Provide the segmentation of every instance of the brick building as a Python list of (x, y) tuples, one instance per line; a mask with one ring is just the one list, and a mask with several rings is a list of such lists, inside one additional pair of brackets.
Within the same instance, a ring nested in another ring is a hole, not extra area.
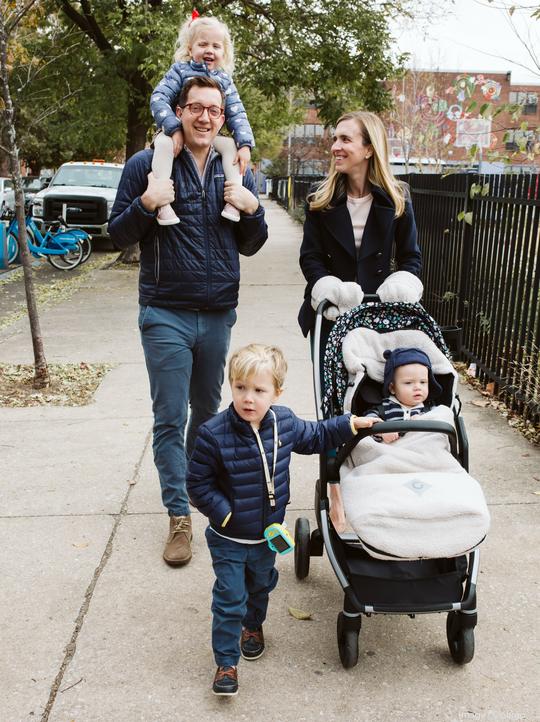
[[(483, 172), (495, 172), (506, 167), (540, 172), (540, 119), (539, 106), (540, 84), (511, 84), (511, 73), (468, 73), (445, 71), (410, 71), (401, 79), (389, 83), (395, 108), (384, 116), (391, 152), (391, 161), (395, 171), (419, 168), (425, 171), (437, 172), (448, 166), (468, 164), (470, 146), (478, 145), (477, 161), (481, 161)], [(306, 110), (304, 123), (293, 128), (285, 141), (281, 157), (289, 172), (294, 175), (325, 173), (329, 163), (330, 133), (320, 124), (315, 107), (309, 106)], [(521, 106), (521, 111), (513, 114), (506, 109), (507, 104)], [(487, 115), (484, 108), (491, 105), (491, 119)]]

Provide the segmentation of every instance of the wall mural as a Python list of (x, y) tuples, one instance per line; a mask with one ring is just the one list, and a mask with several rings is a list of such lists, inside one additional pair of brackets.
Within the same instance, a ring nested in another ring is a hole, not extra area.
[[(482, 102), (492, 102), (500, 99), (502, 84), (483, 75), (458, 74), (442, 96), (438, 95), (434, 86), (430, 84), (425, 87), (422, 93), (417, 96), (413, 113), (419, 113), (425, 123), (424, 129), (419, 131), (417, 127), (413, 134), (413, 127), (401, 126), (399, 133), (392, 127), (389, 132), (393, 156), (403, 156), (403, 150), (398, 150), (399, 143), (404, 142), (408, 145), (412, 140), (412, 134), (424, 136), (429, 135), (439, 137), (443, 144), (450, 147), (465, 147), (472, 144), (466, 138), (467, 133), (479, 133), (472, 113), (467, 113), (467, 107), (476, 99)], [(488, 129), (489, 121), (482, 121), (484, 125), (483, 147), (493, 148), (497, 143), (497, 137)], [(394, 96), (399, 103), (404, 104), (407, 98), (394, 87)], [(487, 147), (486, 138), (490, 141)]]

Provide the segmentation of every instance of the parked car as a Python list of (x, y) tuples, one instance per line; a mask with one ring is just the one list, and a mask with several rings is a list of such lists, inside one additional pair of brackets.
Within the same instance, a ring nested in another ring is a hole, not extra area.
[(13, 183), (11, 178), (4, 177), (0, 177), (0, 218), (8, 210), (14, 211), (15, 206), (15, 197)]
[(22, 182), (23, 190), (25, 198), (25, 208), (28, 208), (31, 204), (35, 195), (45, 187), (46, 185), (40, 178), (39, 176), (26, 176), (22, 178)]
[(64, 163), (58, 170), (47, 187), (40, 191), (34, 196), (32, 206), (32, 217), (42, 231), (61, 216), (67, 221), (68, 226), (79, 227), (95, 237), (108, 237), (107, 226), (123, 168), (123, 164), (105, 162), (101, 160)]

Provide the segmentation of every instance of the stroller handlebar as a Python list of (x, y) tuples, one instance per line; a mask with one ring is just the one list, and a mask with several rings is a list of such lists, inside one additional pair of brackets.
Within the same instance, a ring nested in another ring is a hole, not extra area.
[[(328, 299), (323, 299), (317, 308), (316, 315), (321, 317), (325, 309), (334, 304), (332, 304)], [(380, 297), (376, 294), (365, 294), (363, 298), (362, 304), (372, 302), (380, 302)]]

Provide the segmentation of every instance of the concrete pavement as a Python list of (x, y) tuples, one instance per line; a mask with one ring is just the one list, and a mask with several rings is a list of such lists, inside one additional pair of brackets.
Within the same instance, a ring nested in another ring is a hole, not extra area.
[[(171, 722), (225, 720), (408, 722), (423, 721), (536, 722), (538, 714), (538, 502), (540, 451), (529, 444), (494, 411), (470, 404), (477, 394), (466, 387), (461, 392), (471, 448), (472, 473), (482, 482), (492, 512), (492, 531), (482, 551), (475, 659), (463, 668), (452, 663), (447, 649), (444, 614), (416, 618), (376, 616), (363, 621), (358, 667), (344, 671), (338, 657), (335, 627), (343, 596), (326, 557), (311, 560), (310, 576), (304, 582), (295, 581), (292, 555), (279, 559), (280, 582), (272, 597), (265, 631), (268, 652), (259, 661), (239, 663), (240, 696), (224, 701), (209, 693), (214, 667), (210, 644), (211, 565), (204, 540), (205, 519), (194, 513), (194, 556), (187, 568), (170, 569), (160, 559), (167, 526), (151, 452), (151, 413), (146, 372), (136, 325), (136, 274), (135, 270), (94, 270), (72, 298), (40, 313), (48, 362), (114, 362), (89, 407), (0, 409), (0, 559), (0, 721), (39, 720), (55, 722)], [(314, 418), (309, 351), (295, 321), (304, 285), (296, 262), (302, 230), (276, 204), (266, 201), (271, 238), (259, 255), (242, 261), (242, 288), (232, 348), (251, 341), (276, 342), (286, 353), (290, 368), (283, 400), (303, 417)], [(296, 456), (291, 470), (292, 498), (287, 515), (290, 528), (300, 514), (314, 520), (312, 505), (318, 458)], [(25, 318), (0, 331), (0, 362), (31, 362), (33, 351)], [(313, 621), (297, 621), (287, 613), (290, 605), (313, 613)], [(225, 388), (223, 406), (230, 401)]]

